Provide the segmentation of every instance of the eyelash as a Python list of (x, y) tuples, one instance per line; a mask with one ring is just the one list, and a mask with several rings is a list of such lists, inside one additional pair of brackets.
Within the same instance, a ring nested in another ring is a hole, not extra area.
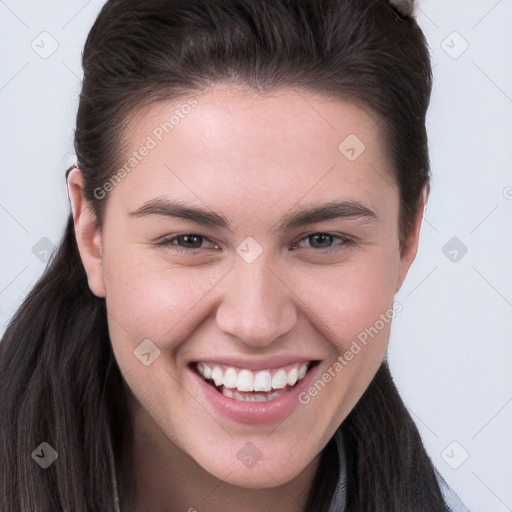
[[(189, 236), (200, 237), (198, 238), (209, 240), (206, 236), (195, 233), (181, 233), (162, 239), (154, 244), (158, 247), (170, 247), (176, 253), (184, 255), (196, 254), (196, 252), (201, 250), (201, 248), (185, 248), (173, 245), (173, 242), (182, 237)], [(317, 235), (326, 235), (331, 238), (341, 240), (341, 243), (327, 248), (311, 248), (326, 253), (335, 252), (339, 246), (344, 247), (356, 246), (356, 242), (352, 239), (344, 235), (336, 235), (332, 233), (324, 232), (315, 232), (304, 237), (292, 246), (292, 249), (296, 249), (296, 246), (302, 241)]]

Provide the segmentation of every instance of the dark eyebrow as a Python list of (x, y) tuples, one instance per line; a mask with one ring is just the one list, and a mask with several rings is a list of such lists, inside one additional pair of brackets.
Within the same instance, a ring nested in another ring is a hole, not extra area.
[(306, 225), (339, 218), (361, 218), (366, 221), (374, 222), (378, 220), (376, 213), (366, 206), (361, 203), (354, 201), (330, 201), (330, 202), (319, 204), (315, 203), (308, 205), (299, 212), (290, 212), (280, 221), (276, 229), (279, 231), (284, 231)]
[(139, 217), (153, 215), (175, 217), (187, 220), (212, 228), (217, 228), (229, 230), (229, 222), (225, 216), (214, 213), (207, 209), (191, 206), (178, 200), (172, 200), (165, 198), (156, 198), (146, 203), (135, 211), (128, 213), (132, 216)]
[[(366, 221), (374, 222), (378, 220), (375, 212), (361, 203), (353, 201), (332, 201), (325, 203), (314, 203), (309, 205), (297, 212), (293, 211), (285, 215), (278, 224), (276, 230), (284, 232), (291, 229), (327, 220), (339, 218), (361, 218)], [(228, 218), (201, 207), (194, 207), (180, 201), (163, 198), (155, 198), (134, 211), (130, 212), (130, 216), (140, 217), (144, 216), (155, 215), (181, 218), (212, 228), (222, 229), (230, 231)]]

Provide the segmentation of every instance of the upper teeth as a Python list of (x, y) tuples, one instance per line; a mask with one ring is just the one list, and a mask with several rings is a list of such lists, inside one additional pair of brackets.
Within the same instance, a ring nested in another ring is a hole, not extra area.
[(261, 391), (266, 392), (275, 389), (283, 389), (286, 385), (293, 386), (306, 375), (310, 362), (298, 364), (289, 365), (283, 368), (275, 369), (267, 369), (254, 372), (248, 369), (242, 369), (218, 365), (213, 366), (203, 362), (198, 362), (197, 367), (200, 374), (206, 379), (212, 379), (217, 387), (222, 385), (226, 388), (231, 389), (237, 389), (244, 392)]

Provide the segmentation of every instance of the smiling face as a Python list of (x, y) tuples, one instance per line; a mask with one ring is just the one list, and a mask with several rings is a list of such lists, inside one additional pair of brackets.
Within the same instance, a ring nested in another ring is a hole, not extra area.
[[(108, 193), (103, 231), (94, 231), (89, 208), (80, 202), (81, 173), (69, 177), (79, 247), (93, 293), (106, 298), (110, 336), (117, 363), (140, 408), (137, 413), (162, 458), (187, 457), (208, 473), (231, 484), (248, 488), (274, 487), (297, 477), (318, 460), (318, 455), (366, 389), (386, 353), (394, 295), (399, 288), (416, 253), (420, 220), (402, 254), (399, 250), (399, 195), (382, 144), (382, 134), (373, 117), (351, 103), (283, 90), (262, 97), (231, 89), (216, 89), (196, 96), (193, 108), (184, 108), (188, 99), (151, 106), (133, 121), (129, 134), (130, 148), (140, 154), (136, 164)], [(302, 380), (290, 387), (301, 374), (301, 363), (314, 362)], [(243, 392), (259, 372), (257, 393)], [(197, 370), (209, 376), (214, 371), (215, 382), (206, 383)], [(171, 129), (160, 128), (178, 110)], [(212, 385), (222, 383), (226, 384), (228, 398)], [(270, 401), (268, 387), (280, 389)], [(366, 329), (372, 329), (364, 345), (361, 341)], [(257, 394), (258, 401), (239, 400)]]

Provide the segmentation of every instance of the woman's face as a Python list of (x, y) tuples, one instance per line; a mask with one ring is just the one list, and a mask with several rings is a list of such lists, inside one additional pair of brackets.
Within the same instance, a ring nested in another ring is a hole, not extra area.
[[(382, 132), (374, 117), (352, 104), (287, 90), (259, 97), (235, 89), (216, 89), (184, 100), (153, 105), (130, 122), (125, 170), (96, 194), (108, 191), (103, 231), (94, 229), (91, 214), (78, 198), (79, 172), (69, 178), (79, 245), (92, 292), (106, 299), (111, 342), (120, 370), (139, 404), (146, 431), (159, 442), (161, 454), (180, 451), (212, 475), (236, 486), (255, 488), (272, 487), (292, 480), (313, 462), (364, 392), (385, 356), (395, 296), (415, 255), (421, 214), (409, 243), (400, 254), (398, 230), (399, 196), (382, 144)], [(293, 386), (295, 379), (302, 376), (307, 362), (311, 369)], [(215, 378), (218, 388), (198, 373)]]

